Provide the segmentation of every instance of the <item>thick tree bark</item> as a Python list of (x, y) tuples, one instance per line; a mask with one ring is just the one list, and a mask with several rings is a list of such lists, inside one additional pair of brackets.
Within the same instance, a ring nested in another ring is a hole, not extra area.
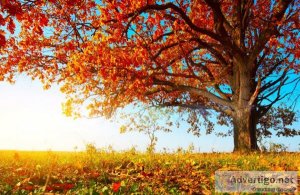
[(257, 143), (256, 128), (258, 120), (258, 116), (256, 112), (255, 100), (257, 97), (258, 92), (256, 91), (259, 84), (255, 80), (255, 76), (256, 70), (252, 63), (248, 62), (248, 58), (245, 58), (240, 60), (234, 59), (235, 66), (235, 70), (233, 73), (233, 85), (235, 88), (236, 93), (234, 99), (234, 112), (232, 116), (234, 128), (234, 152), (245, 152), (259, 150)]
[(255, 151), (259, 150), (259, 148), (257, 144), (256, 129), (257, 121), (257, 116), (254, 109), (248, 108), (247, 109), (243, 109), (237, 110), (235, 116), (233, 117), (234, 131), (234, 152), (242, 152)]

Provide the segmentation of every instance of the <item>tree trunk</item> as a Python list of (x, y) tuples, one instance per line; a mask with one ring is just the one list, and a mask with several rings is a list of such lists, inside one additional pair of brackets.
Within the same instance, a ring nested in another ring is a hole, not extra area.
[(238, 109), (236, 112), (235, 116), (233, 117), (234, 131), (234, 152), (242, 152), (255, 151), (259, 150), (259, 148), (257, 144), (256, 129), (257, 120), (257, 116), (254, 109), (248, 108), (246, 109)]
[(256, 99), (255, 93), (257, 85), (255, 78), (256, 70), (252, 63), (248, 62), (247, 58), (241, 59), (234, 58), (234, 67), (232, 85), (236, 87), (234, 87), (235, 95), (234, 99), (235, 105), (234, 112), (232, 116), (234, 128), (234, 152), (246, 152), (259, 150), (257, 143), (256, 128), (258, 120), (258, 116), (255, 107), (255, 97)]

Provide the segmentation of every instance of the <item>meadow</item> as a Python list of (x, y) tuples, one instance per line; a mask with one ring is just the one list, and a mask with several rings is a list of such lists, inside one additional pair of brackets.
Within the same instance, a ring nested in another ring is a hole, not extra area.
[(300, 172), (300, 153), (290, 153), (286, 152), (278, 153), (253, 153), (247, 154), (223, 153), (197, 153), (182, 150), (172, 153), (140, 153), (133, 149), (128, 151), (119, 152), (111, 150), (98, 150), (93, 147), (87, 147), (86, 151), (63, 152), (45, 151), (40, 152), (34, 151), (0, 151), (0, 194), (45, 194), (49, 195), (60, 194), (89, 194), (93, 195), (102, 194), (104, 195), (109, 194), (214, 194), (214, 173), (218, 170), (254, 170), (259, 171), (274, 170), (279, 171), (281, 170), (298, 171), (298, 183)]

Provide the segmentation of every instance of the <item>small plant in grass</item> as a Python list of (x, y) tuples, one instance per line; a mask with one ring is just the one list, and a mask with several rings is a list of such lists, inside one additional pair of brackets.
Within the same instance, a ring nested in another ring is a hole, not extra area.
[(275, 143), (271, 142), (269, 147), (269, 151), (272, 152), (286, 152), (288, 147), (286, 145), (279, 143)]
[(159, 132), (171, 132), (171, 131), (170, 127), (174, 124), (172, 122), (166, 123), (165, 124), (163, 118), (166, 117), (171, 118), (167, 108), (149, 107), (148, 108), (144, 108), (140, 110), (133, 114), (123, 114), (121, 117), (126, 120), (125, 125), (122, 125), (120, 129), (120, 133), (130, 132), (131, 131), (135, 131), (143, 133), (148, 137), (150, 142), (149, 143), (147, 147), (147, 152), (150, 153), (154, 153), (156, 144), (157, 144), (158, 139), (157, 134)]
[(87, 155), (87, 159), (90, 165), (96, 164), (95, 163), (97, 155), (98, 151), (97, 153), (97, 149), (95, 145), (96, 144), (90, 143), (89, 143), (84, 146), (86, 147), (85, 150)]

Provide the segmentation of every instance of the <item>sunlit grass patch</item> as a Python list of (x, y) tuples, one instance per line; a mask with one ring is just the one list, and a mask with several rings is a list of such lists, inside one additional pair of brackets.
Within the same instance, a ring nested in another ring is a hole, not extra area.
[(36, 152), (0, 151), (0, 190), (1, 194), (28, 194), (32, 193), (39, 194), (48, 193), (71, 194), (128, 194), (141, 192), (148, 194), (180, 194), (184, 193), (205, 194), (210, 194), (214, 189), (214, 173), (218, 170), (250, 170), (300, 171), (300, 153), (256, 153), (244, 155), (232, 153), (218, 153), (202, 154), (187, 152), (179, 152), (170, 154), (166, 153), (158, 153), (150, 154), (133, 151), (128, 151), (122, 152), (98, 150), (88, 151), (82, 152)]

